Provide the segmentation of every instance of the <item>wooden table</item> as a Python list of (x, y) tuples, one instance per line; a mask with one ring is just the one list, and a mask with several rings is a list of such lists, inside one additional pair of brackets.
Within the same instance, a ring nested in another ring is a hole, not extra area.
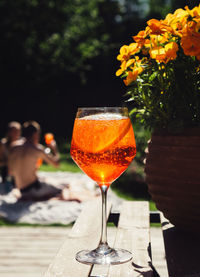
[[(100, 237), (101, 221), (101, 199), (90, 201), (91, 202), (86, 202), (80, 215), (73, 226), (73, 227), (56, 256), (48, 268), (43, 277), (84, 277), (88, 276), (115, 277), (135, 277), (144, 276), (142, 277), (158, 276), (155, 269), (155, 265), (152, 265), (152, 256), (150, 234), (150, 224), (149, 203), (146, 201), (124, 201), (120, 210), (120, 214), (114, 214), (110, 213), (111, 209), (111, 204), (108, 204), (107, 208), (109, 221), (113, 221), (118, 227), (108, 227), (108, 244), (113, 247), (127, 249), (133, 253), (133, 259), (129, 262), (119, 265), (104, 266), (96, 265), (87, 265), (79, 263), (75, 259), (75, 255), (79, 250), (86, 249), (94, 249), (98, 245)], [(166, 275), (161, 277), (169, 276), (166, 269)]]
[(167, 263), (169, 274), (170, 277), (200, 277), (200, 234), (196, 233), (185, 232), (175, 227), (161, 214), (161, 220), (165, 247)]

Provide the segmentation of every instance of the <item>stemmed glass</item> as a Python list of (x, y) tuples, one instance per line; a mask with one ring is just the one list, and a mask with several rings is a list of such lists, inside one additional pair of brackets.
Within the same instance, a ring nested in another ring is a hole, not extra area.
[(119, 177), (127, 168), (135, 156), (136, 154), (136, 146), (134, 134), (131, 122), (128, 113), (128, 109), (125, 107), (97, 107), (95, 108), (78, 108), (74, 124), (70, 153), (73, 159), (82, 170), (91, 178), (97, 182), (101, 190), (102, 198), (102, 223), (100, 243), (96, 249), (90, 251), (88, 250), (82, 250), (76, 254), (76, 259), (80, 262), (88, 264), (119, 264), (128, 261), (132, 258), (132, 254), (128, 251), (123, 249), (114, 249), (109, 246), (107, 242), (106, 208), (107, 196), (107, 191), (111, 183)]

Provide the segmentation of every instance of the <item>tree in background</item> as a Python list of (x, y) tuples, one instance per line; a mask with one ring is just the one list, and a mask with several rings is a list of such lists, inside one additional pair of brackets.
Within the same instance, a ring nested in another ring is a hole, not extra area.
[(44, 1), (34, 0), (0, 0), (1, 39), (0, 48), (0, 72), (1, 80), (0, 85), (1, 99), (0, 120), (0, 131), (4, 130), (8, 120), (16, 120), (23, 121), (29, 119), (36, 119), (45, 127), (61, 134), (70, 133), (72, 129), (66, 131), (60, 123), (65, 119), (65, 125), (70, 126), (77, 106), (84, 105), (112, 105), (118, 105), (122, 99), (122, 92), (124, 88), (121, 83), (115, 76), (115, 72), (118, 65), (116, 58), (120, 45), (130, 43), (133, 37), (145, 24), (147, 18), (156, 13), (157, 17), (162, 17), (172, 3), (173, 8), (180, 1), (142, 0), (48, 0)]
[(6, 1), (0, 2), (0, 7), (1, 29), (2, 27), (1, 38), (2, 42), (0, 46), (1, 51), (0, 64), (1, 76), (6, 76), (6, 78), (14, 81), (14, 85), (23, 88), (27, 81), (27, 85), (44, 82), (48, 79), (50, 75), (55, 75), (57, 71), (74, 72), (79, 73), (84, 66), (85, 61), (99, 55), (99, 50), (105, 46), (108, 39), (108, 35), (102, 27), (102, 19), (99, 15), (99, 4), (103, 1), (99, 0), (87, 1), (89, 0), (70, 0), (66, 1), (60, 0), (48, 0), (44, 1), (32, 0)]

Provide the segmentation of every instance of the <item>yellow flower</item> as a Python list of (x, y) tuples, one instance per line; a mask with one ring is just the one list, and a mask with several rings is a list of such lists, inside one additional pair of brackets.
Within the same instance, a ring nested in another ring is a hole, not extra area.
[(129, 60), (130, 56), (136, 54), (140, 49), (139, 45), (137, 44), (139, 43), (132, 43), (129, 45), (123, 45), (120, 49), (120, 53), (117, 57), (118, 60), (121, 61), (125, 61)]
[(127, 75), (126, 79), (123, 80), (126, 86), (130, 85), (130, 84), (136, 80), (139, 74), (141, 74), (141, 73), (144, 69), (140, 66), (134, 66), (132, 70), (133, 71), (128, 71), (128, 75)]
[(180, 8), (181, 9), (177, 9), (174, 13), (174, 15), (177, 21), (179, 21), (183, 26), (186, 22), (188, 17), (188, 11)]
[(166, 25), (170, 26), (172, 29), (172, 34), (178, 36), (182, 36), (182, 30), (186, 23), (187, 23), (188, 15), (189, 17), (188, 11), (181, 9), (177, 9), (174, 13), (174, 14), (169, 13), (166, 17), (164, 21)]
[(117, 76), (121, 76), (119, 75), (123, 74), (126, 69), (126, 62), (125, 61), (121, 63), (120, 69), (117, 70), (116, 75)]
[(133, 36), (134, 41), (140, 45), (140, 47), (144, 45), (146, 38), (147, 34), (146, 31), (142, 30), (144, 31), (140, 31), (136, 36)]
[(150, 51), (150, 55), (152, 59), (154, 59), (159, 63), (166, 63), (170, 61), (171, 60), (175, 59), (177, 56), (176, 52), (178, 51), (178, 46), (176, 42), (168, 42), (164, 47), (160, 46), (152, 48)]
[(167, 60), (166, 58), (166, 64), (169, 60), (173, 60), (177, 57), (178, 45), (176, 42), (170, 42), (165, 45), (166, 56)]
[(131, 43), (129, 46), (129, 50), (131, 54), (131, 55), (135, 55), (139, 50), (140, 52), (140, 48), (141, 48), (139, 44), (137, 43)]
[(151, 43), (150, 39), (146, 39), (144, 45), (145, 48), (150, 48), (151, 44)]
[(130, 67), (135, 61), (135, 59), (129, 59), (129, 61), (127, 61), (126, 66), (126, 68)]
[(165, 51), (164, 47), (160, 46), (157, 46), (151, 49), (150, 50), (150, 56), (151, 58), (156, 60), (158, 62), (163, 62), (163, 61), (165, 58)]
[(117, 70), (116, 75), (116, 76), (120, 76), (122, 74), (132, 65), (135, 66), (133, 65), (136, 61), (136, 60), (140, 59), (136, 56), (136, 58), (134, 59), (129, 59), (127, 62), (125, 61), (122, 62), (119, 70)]
[(166, 32), (172, 32), (172, 28), (168, 25), (164, 22), (166, 21), (160, 20), (161, 21), (154, 19), (150, 19), (152, 20), (147, 21), (148, 27), (146, 28), (146, 32), (149, 34), (160, 35), (165, 33)]
[(118, 60), (121, 61), (128, 60), (130, 56), (129, 47), (128, 45), (123, 45), (120, 49), (120, 53), (117, 57)]
[[(134, 42), (128, 45), (125, 45), (120, 48), (120, 54), (116, 57), (121, 63), (120, 69), (116, 73), (117, 76), (123, 75), (124, 82), (127, 86), (137, 80), (138, 75), (142, 73), (145, 67), (148, 75), (148, 68), (144, 65), (154, 66), (154, 63), (151, 63), (151, 58), (162, 65), (159, 66), (165, 66), (166, 63), (177, 58), (177, 52), (180, 52), (180, 58), (183, 54), (196, 57), (200, 61), (200, 5), (190, 10), (187, 6), (183, 9), (178, 9), (172, 14), (168, 14), (164, 20), (160, 20), (152, 19), (148, 21), (145, 30), (139, 31), (137, 35), (133, 37)], [(140, 52), (140, 58), (136, 55)], [(164, 78), (166, 73), (162, 74)], [(179, 51), (182, 47), (183, 51)], [(141, 60), (141, 55), (144, 58)]]
[(121, 61), (121, 65), (119, 70), (117, 70), (116, 75), (117, 76), (119, 76), (123, 74), (127, 69), (129, 67), (133, 64), (138, 57), (137, 56), (134, 58), (130, 58), (133, 56), (139, 51), (140, 51), (140, 45), (137, 43), (132, 43), (129, 45), (123, 45), (120, 49), (120, 53), (117, 57), (118, 60)]
[(191, 11), (188, 7), (187, 5), (185, 8), (191, 17), (193, 17), (200, 18), (200, 3), (199, 6), (194, 7)]
[(166, 31), (164, 34), (160, 35), (152, 35), (151, 33), (150, 37), (150, 41), (151, 47), (161, 46), (162, 45), (166, 43), (170, 40), (170, 37), (168, 33)]

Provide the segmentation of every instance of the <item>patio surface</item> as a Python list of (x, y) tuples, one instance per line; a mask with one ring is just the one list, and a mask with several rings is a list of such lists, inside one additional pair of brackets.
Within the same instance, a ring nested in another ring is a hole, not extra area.
[[(41, 277), (47, 268), (49, 264), (53, 258), (64, 241), (67, 234), (70, 231), (71, 227), (0, 227), (0, 239), (1, 243), (0, 254), (0, 277)], [(159, 243), (161, 243), (157, 237), (158, 228), (151, 228), (152, 239), (156, 240), (157, 250), (156, 254), (160, 259), (162, 264), (162, 252), (159, 253)], [(112, 232), (113, 227), (109, 227), (107, 232)], [(159, 269), (160, 275), (162, 271), (162, 266)], [(161, 277), (166, 277), (162, 273)]]

